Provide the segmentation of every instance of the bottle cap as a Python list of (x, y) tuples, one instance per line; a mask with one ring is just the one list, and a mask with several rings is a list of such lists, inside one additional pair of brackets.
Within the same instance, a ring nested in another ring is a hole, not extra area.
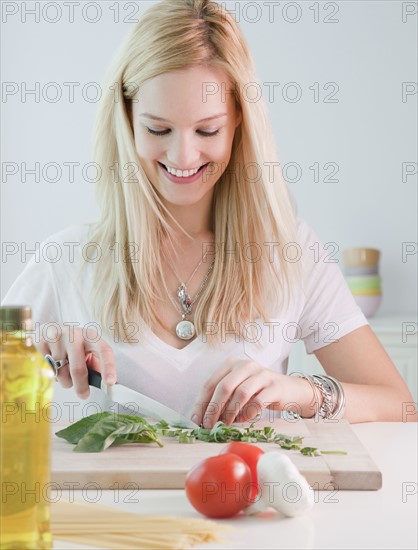
[(32, 325), (32, 311), (31, 307), (26, 305), (16, 306), (9, 306), (5, 305), (0, 307), (0, 329), (4, 331), (22, 330), (30, 330)]

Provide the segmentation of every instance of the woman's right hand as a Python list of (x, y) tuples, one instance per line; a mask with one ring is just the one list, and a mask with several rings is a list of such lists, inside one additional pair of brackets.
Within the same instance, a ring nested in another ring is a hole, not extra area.
[[(38, 347), (41, 353), (51, 355), (55, 361), (68, 359), (68, 364), (60, 368), (57, 373), (57, 379), (64, 388), (74, 387), (78, 397), (85, 399), (89, 397), (90, 393), (87, 368), (100, 372), (106, 385), (113, 385), (116, 381), (116, 369), (113, 350), (98, 334), (97, 330), (92, 327), (82, 329), (71, 326), (54, 324), (54, 338), (43, 338), (44, 333), (52, 332), (50, 322), (40, 326), (41, 335)], [(49, 325), (49, 330), (42, 330), (45, 325)]]

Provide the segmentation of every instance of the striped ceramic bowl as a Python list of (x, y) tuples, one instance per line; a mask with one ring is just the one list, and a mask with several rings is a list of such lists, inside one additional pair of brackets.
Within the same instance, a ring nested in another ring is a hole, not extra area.
[(362, 295), (375, 295), (381, 293), (381, 277), (378, 275), (365, 275), (361, 276), (345, 276), (348, 286), (353, 294)]

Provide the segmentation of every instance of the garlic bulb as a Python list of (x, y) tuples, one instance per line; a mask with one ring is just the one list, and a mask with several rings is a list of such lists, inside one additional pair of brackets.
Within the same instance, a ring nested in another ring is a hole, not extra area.
[(271, 507), (290, 517), (300, 516), (312, 507), (314, 503), (314, 492), (306, 480), (301, 474), (289, 457), (282, 452), (276, 451), (270, 451), (261, 456), (257, 464), (257, 470), (260, 492), (258, 500), (245, 510), (246, 514), (253, 514), (261, 512)]

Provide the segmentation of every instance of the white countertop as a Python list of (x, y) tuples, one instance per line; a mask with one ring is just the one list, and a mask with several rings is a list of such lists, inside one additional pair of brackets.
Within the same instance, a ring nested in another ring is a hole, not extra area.
[[(418, 484), (417, 479), (417, 445), (418, 423), (365, 423), (352, 425), (353, 430), (365, 446), (383, 474), (383, 489), (376, 491), (326, 491), (316, 492), (316, 503), (313, 509), (303, 517), (287, 518), (275, 513), (260, 517), (240, 517), (221, 521), (239, 528), (224, 535), (228, 543), (196, 545), (195, 549), (324, 549), (365, 550), (414, 549), (418, 548), (417, 519)], [(110, 490), (102, 492), (98, 504), (143, 514), (173, 514), (184, 517), (202, 517), (191, 506), (182, 490), (145, 490), (116, 492)], [(87, 547), (54, 540), (54, 549), (79, 549)], [(75, 498), (80, 497), (75, 490)]]

